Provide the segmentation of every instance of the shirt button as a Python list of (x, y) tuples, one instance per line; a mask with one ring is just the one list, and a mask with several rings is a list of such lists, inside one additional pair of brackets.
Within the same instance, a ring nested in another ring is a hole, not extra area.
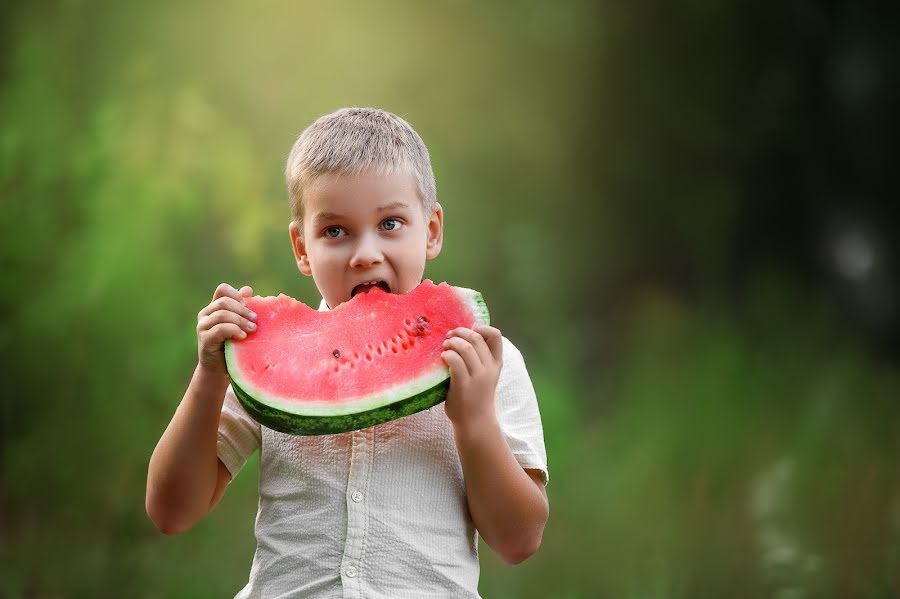
[(346, 575), (351, 578), (352, 578), (356, 577), (358, 573), (357, 569), (353, 566), (348, 566), (346, 570)]
[(359, 491), (354, 491), (351, 495), (352, 502), (353, 501), (358, 503), (361, 502), (363, 498), (363, 494)]

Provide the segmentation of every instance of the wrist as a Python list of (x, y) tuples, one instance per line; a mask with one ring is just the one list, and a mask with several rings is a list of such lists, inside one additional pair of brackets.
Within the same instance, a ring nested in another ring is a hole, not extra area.
[(500, 425), (495, 410), (491, 410), (468, 418), (452, 421), (454, 432), (458, 441), (468, 443), (485, 439), (501, 433)]
[(230, 376), (225, 368), (198, 362), (193, 378), (192, 383), (198, 384), (202, 387), (211, 387), (216, 388), (221, 387), (223, 391), (230, 383)]

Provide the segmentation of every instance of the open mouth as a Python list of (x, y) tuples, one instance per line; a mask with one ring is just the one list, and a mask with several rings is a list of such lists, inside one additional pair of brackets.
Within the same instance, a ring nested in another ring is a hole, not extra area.
[(382, 279), (377, 281), (373, 281), (361, 284), (354, 287), (351, 292), (351, 298), (360, 293), (364, 293), (369, 291), (377, 287), (381, 289), (386, 292), (390, 293), (390, 288)]

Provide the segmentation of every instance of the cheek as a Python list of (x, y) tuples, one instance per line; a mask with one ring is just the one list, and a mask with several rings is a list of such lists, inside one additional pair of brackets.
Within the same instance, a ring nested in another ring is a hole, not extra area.
[(404, 278), (415, 279), (420, 277), (425, 265), (426, 259), (426, 250), (423, 243), (417, 239), (412, 241), (405, 243), (402, 251), (398, 253), (396, 265), (403, 269)]
[(329, 248), (318, 246), (309, 248), (309, 255), (310, 265), (313, 271), (326, 276), (330, 273), (334, 272), (335, 265), (341, 261), (343, 252), (338, 248)]

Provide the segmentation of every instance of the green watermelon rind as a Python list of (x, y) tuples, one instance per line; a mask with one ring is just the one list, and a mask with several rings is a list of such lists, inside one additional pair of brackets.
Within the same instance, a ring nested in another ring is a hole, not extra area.
[(368, 428), (392, 420), (419, 412), (435, 406), (446, 400), (450, 381), (448, 377), (439, 384), (408, 399), (390, 404), (383, 407), (355, 413), (331, 416), (308, 416), (279, 410), (253, 398), (232, 381), (232, 387), (238, 400), (250, 416), (268, 428), (279, 432), (296, 435), (313, 435), (336, 434)]
[[(357, 399), (350, 399), (339, 405), (326, 402), (288, 402), (280, 398), (268, 396), (263, 392), (254, 392), (253, 385), (248, 383), (236, 367), (234, 344), (228, 339), (225, 344), (226, 361), (236, 397), (247, 412), (262, 425), (283, 433), (303, 435), (336, 434), (366, 428), (425, 410), (445, 401), (450, 382), (448, 369), (441, 359), (436, 360), (432, 368), (406, 383)], [(481, 293), (474, 290), (460, 287), (452, 287), (459, 299), (471, 310), (476, 323), (486, 325), (490, 324), (490, 315)]]

